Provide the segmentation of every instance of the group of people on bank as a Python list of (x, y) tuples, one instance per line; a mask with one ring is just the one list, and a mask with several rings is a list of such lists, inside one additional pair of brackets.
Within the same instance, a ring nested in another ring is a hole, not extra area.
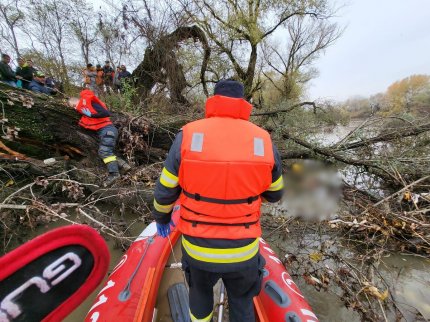
[(58, 87), (60, 84), (51, 77), (47, 77), (43, 72), (36, 69), (33, 65), (33, 61), (30, 59), (25, 59), (20, 56), (17, 60), (18, 65), (14, 72), (10, 65), (11, 57), (7, 54), (2, 54), (0, 64), (0, 81), (13, 87), (17, 87), (49, 95), (55, 95), (58, 91)]
[[(0, 64), (0, 81), (14, 87), (22, 88), (36, 92), (43, 93), (49, 95), (55, 95), (61, 88), (61, 84), (52, 77), (35, 68), (31, 59), (25, 59), (20, 56), (17, 60), (18, 65), (14, 71), (10, 65), (11, 61), (11, 57), (7, 54), (2, 54)], [(125, 65), (121, 65), (114, 69), (109, 61), (105, 61), (104, 67), (98, 64), (95, 67), (89, 63), (82, 73), (83, 77), (83, 87), (89, 88), (97, 95), (104, 93), (119, 93), (124, 89), (124, 85), (132, 80), (132, 75), (127, 69)]]
[(91, 89), (94, 93), (99, 94), (105, 92), (111, 93), (112, 92), (117, 92), (117, 93), (122, 91), (125, 83), (131, 80), (132, 75), (127, 69), (125, 65), (120, 65), (114, 70), (111, 65), (110, 61), (106, 60), (103, 67), (98, 63), (95, 67), (91, 64), (87, 64), (87, 68), (83, 70), (83, 83), (87, 88)]

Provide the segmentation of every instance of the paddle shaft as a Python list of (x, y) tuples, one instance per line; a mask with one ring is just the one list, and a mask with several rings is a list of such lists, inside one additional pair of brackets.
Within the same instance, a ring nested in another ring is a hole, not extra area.
[(219, 301), (218, 318), (218, 322), (222, 322), (223, 320), (224, 310), (225, 292), (225, 287), (222, 281), (221, 280), (220, 293)]

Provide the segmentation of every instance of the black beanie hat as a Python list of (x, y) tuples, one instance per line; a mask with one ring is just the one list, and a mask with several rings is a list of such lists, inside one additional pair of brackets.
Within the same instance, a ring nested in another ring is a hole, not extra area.
[(234, 98), (243, 98), (244, 96), (244, 88), (243, 84), (237, 81), (231, 80), (221, 80), (216, 83), (214, 91), (214, 95), (219, 95)]

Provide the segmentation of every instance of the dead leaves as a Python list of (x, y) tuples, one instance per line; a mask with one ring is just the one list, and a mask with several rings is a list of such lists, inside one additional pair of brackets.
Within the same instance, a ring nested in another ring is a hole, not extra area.
[(330, 283), (330, 277), (326, 274), (322, 273), (317, 277), (311, 274), (307, 273), (306, 273), (302, 275), (302, 276), (304, 280), (307, 284), (315, 287), (318, 291), (322, 289), (327, 290)]
[(43, 186), (41, 187), (45, 188), (49, 185), (49, 181), (45, 178), (43, 177), (38, 177), (36, 178), (34, 183), (39, 186)]
[(339, 268), (337, 272), (339, 276), (344, 277), (348, 277), (353, 275), (351, 273), (350, 270), (345, 267), (340, 267), (342, 268)]
[(312, 261), (316, 262), (320, 262), (323, 258), (323, 254), (319, 252), (314, 252), (310, 254), (309, 253), (309, 257)]
[(73, 180), (67, 179), (58, 179), (50, 180), (44, 177), (37, 177), (35, 181), (35, 185), (40, 186), (46, 189), (50, 183), (60, 188), (62, 192), (66, 194), (68, 198), (70, 198), (74, 200), (78, 200), (85, 197), (84, 191), (84, 187), (78, 182)]
[(62, 187), (62, 192), (66, 192), (68, 197), (74, 200), (78, 200), (81, 198), (85, 197), (84, 193), (84, 189), (79, 183), (72, 181), (64, 181)]
[(34, 103), (34, 101), (32, 97), (25, 96), (27, 97), (21, 97), (21, 102), (23, 106), (29, 109), (33, 107)]
[(7, 101), (7, 105), (12, 106), (14, 106), (16, 101), (22, 104), (22, 106), (23, 106), (29, 109), (32, 108), (35, 103), (34, 102), (33, 98), (30, 96), (19, 94), (14, 93), (10, 93), (9, 95), (9, 99)]
[(350, 239), (359, 240), (364, 244), (378, 248), (383, 247), (386, 249), (397, 251), (403, 251), (407, 250), (418, 253), (430, 254), (430, 236), (427, 231), (430, 223), (428, 216), (421, 216), (426, 210), (416, 210), (396, 212), (393, 206), (384, 211), (374, 208), (367, 208), (366, 212), (363, 212), (357, 215), (347, 214), (341, 219), (330, 220), (328, 223), (332, 229), (342, 229), (347, 231)]
[(15, 181), (13, 179), (9, 179), (4, 185), (4, 187), (9, 187), (15, 184)]
[(322, 285), (322, 282), (317, 278), (311, 275), (305, 274), (304, 273), (303, 278), (308, 285), (316, 286), (318, 285)]
[(364, 288), (361, 290), (364, 292), (369, 295), (370, 295), (379, 300), (383, 301), (387, 299), (389, 294), (388, 289), (383, 292), (382, 292), (376, 287), (367, 282), (363, 282)]
[(19, 138), (19, 131), (22, 129), (12, 126), (7, 126), (4, 134), (2, 137), (2, 138), (10, 141), (14, 141), (15, 139)]

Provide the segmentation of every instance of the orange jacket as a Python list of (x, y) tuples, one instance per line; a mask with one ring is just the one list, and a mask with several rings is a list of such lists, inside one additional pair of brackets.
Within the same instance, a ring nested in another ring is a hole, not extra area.
[(181, 209), (181, 214), (178, 228), (183, 234), (196, 237), (234, 239), (253, 238), (261, 235), (260, 219), (261, 194), (268, 189), (272, 182), (272, 171), (274, 164), (273, 148), (269, 133), (248, 121), (252, 106), (246, 100), (220, 96), (214, 96), (208, 99), (206, 109), (206, 118), (184, 125), (181, 149), (181, 162), (179, 170), (179, 184), (183, 189), (180, 197)]
[(104, 74), (103, 70), (99, 69), (101, 70), (97, 70), (96, 83), (96, 85), (103, 85), (103, 78)]
[[(106, 106), (92, 91), (87, 89), (88, 90), (83, 90), (80, 94), (80, 100), (76, 108), (77, 111), (82, 114), (82, 108), (86, 108), (90, 110), (91, 114), (97, 114), (97, 111), (93, 108), (92, 103), (94, 102), (100, 105), (107, 110)], [(79, 121), (79, 125), (87, 129), (92, 130), (98, 130), (108, 125), (112, 124), (112, 123), (109, 117), (96, 118), (88, 117), (83, 115)]]

